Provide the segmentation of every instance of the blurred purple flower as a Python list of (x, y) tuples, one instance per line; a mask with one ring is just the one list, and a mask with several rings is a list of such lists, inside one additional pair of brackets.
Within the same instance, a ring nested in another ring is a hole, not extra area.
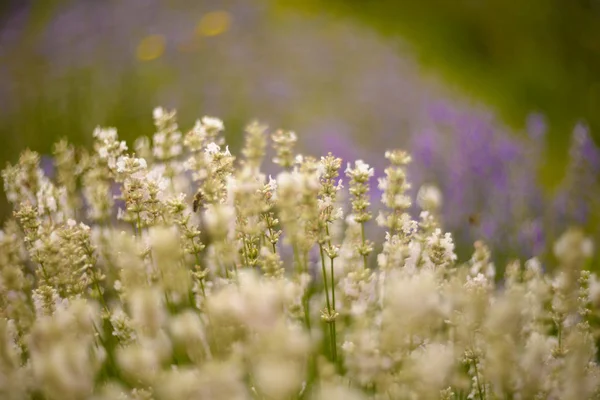
[(542, 139), (545, 135), (547, 130), (547, 126), (545, 117), (541, 114), (537, 113), (531, 113), (528, 117), (526, 123), (526, 130), (528, 134), (532, 139), (537, 140)]
[(569, 155), (570, 159), (565, 178), (556, 195), (554, 206), (558, 219), (564, 222), (573, 221), (583, 226), (589, 226), (596, 223), (598, 216), (591, 213), (598, 212), (600, 188), (600, 150), (593, 141), (586, 125), (578, 124), (573, 131)]
[[(502, 128), (489, 113), (462, 110), (447, 103), (438, 102), (432, 105), (431, 113), (431, 125), (414, 136), (409, 148), (415, 160), (410, 169), (410, 178), (414, 183), (414, 191), (424, 183), (438, 184), (444, 195), (443, 218), (446, 227), (454, 233), (459, 243), (466, 247), (475, 240), (483, 239), (509, 254), (523, 254), (522, 244), (514, 240), (524, 228), (520, 225), (528, 218), (541, 218), (539, 205), (542, 194), (536, 178), (537, 158), (530, 156), (536, 143), (518, 137)], [(543, 242), (543, 238), (537, 238), (537, 231), (534, 239), (536, 243)]]

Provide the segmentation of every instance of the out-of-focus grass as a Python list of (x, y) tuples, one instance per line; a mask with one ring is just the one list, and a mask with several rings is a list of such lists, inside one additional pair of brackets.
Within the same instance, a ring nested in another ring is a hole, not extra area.
[(588, 122), (596, 139), (600, 138), (600, 0), (549, 1), (545, 0), (527, 0), (516, 2), (501, 0), (476, 1), (466, 0), (451, 1), (443, 0), (418, 1), (402, 0), (284, 0), (275, 3), (318, 14), (328, 12), (362, 22), (389, 36), (399, 36), (409, 41), (418, 56), (420, 63), (436, 74), (441, 74), (448, 83), (456, 85), (465, 93), (493, 106), (505, 121), (515, 126), (522, 126), (527, 114), (539, 110), (548, 116), (550, 131), (548, 159), (554, 167), (546, 169), (546, 181), (552, 181), (564, 159), (571, 129), (577, 120), (584, 119)]

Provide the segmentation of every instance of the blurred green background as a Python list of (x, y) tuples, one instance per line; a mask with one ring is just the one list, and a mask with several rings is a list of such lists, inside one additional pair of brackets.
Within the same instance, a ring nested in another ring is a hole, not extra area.
[(583, 119), (589, 124), (594, 137), (598, 140), (600, 129), (600, 0), (573, 0), (567, 1), (525, 0), (517, 2), (502, 0), (475, 1), (471, 0), (448, 1), (444, 0), (414, 1), (388, 0), (284, 0), (289, 6), (298, 7), (313, 15), (326, 11), (335, 18), (346, 17), (376, 29), (390, 37), (401, 37), (408, 40), (420, 64), (425, 66), (433, 73), (442, 75), (447, 83), (456, 87), (463, 93), (481, 100), (490, 105), (508, 124), (521, 127), (527, 114), (533, 111), (543, 112), (549, 120), (551, 136), (549, 147), (551, 157), (564, 160), (568, 143), (568, 133), (576, 122)]
[[(527, 0), (516, 3), (499, 0), (480, 1), (324, 0), (226, 0), (222, 1), (138, 0), (93, 2), (70, 0), (19, 1), (7, 0), (0, 3), (0, 165), (14, 161), (26, 146), (48, 155), (52, 143), (65, 136), (77, 144), (88, 144), (95, 125), (116, 126), (124, 139), (153, 134), (151, 111), (157, 105), (178, 108), (183, 129), (191, 126), (195, 118), (209, 113), (224, 118), (234, 147), (244, 124), (253, 117), (262, 118), (272, 125), (298, 129), (306, 149), (333, 131), (331, 143), (365, 158), (379, 140), (385, 147), (403, 145), (409, 133), (424, 124), (427, 104), (441, 97), (466, 107), (484, 105), (519, 134), (529, 113), (537, 110), (547, 116), (550, 128), (542, 177), (547, 186), (561, 180), (571, 130), (577, 120), (586, 120), (596, 140), (600, 128), (600, 0), (547, 1)], [(5, 215), (6, 208), (0, 205), (0, 215)]]
[[(417, 65), (370, 29), (336, 18), (307, 16), (300, 10), (278, 8), (271, 2), (256, 0), (191, 1), (181, 0), (138, 0), (91, 2), (71, 0), (61, 1), (3, 1), (0, 35), (0, 166), (16, 160), (26, 146), (48, 156), (54, 142), (63, 136), (77, 144), (90, 144), (94, 126), (117, 126), (120, 136), (131, 143), (139, 135), (153, 135), (152, 109), (158, 105), (177, 109), (182, 130), (190, 129), (195, 119), (205, 115), (215, 115), (225, 120), (229, 142), (235, 150), (244, 125), (254, 118), (262, 119), (272, 126), (298, 130), (302, 152), (320, 150), (319, 139), (328, 134), (328, 148), (334, 151), (341, 146), (344, 154), (367, 157), (372, 141), (364, 133), (392, 132), (406, 139), (423, 115), (427, 98), (439, 89), (419, 76)], [(0, 205), (0, 214), (6, 216), (7, 208)], [(356, 50), (369, 56), (356, 58)]]

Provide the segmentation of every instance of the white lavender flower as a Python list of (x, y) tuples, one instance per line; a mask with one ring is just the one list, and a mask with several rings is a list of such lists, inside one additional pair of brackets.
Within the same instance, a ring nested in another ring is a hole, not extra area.
[(183, 138), (172, 111), (156, 108), (153, 113), (157, 129), (152, 142), (141, 139), (130, 154), (114, 128), (94, 130), (94, 153), (85, 153), (63, 142), (55, 148), (59, 170), (55, 178), (46, 177), (39, 167), (40, 155), (29, 150), (2, 172), (6, 194), (15, 212), (0, 230), (0, 398), (91, 399), (295, 399), (430, 398), (453, 399), (588, 399), (600, 393), (598, 354), (600, 290), (597, 274), (588, 270), (594, 246), (583, 230), (570, 229), (554, 244), (554, 256), (500, 264), (489, 246), (477, 240), (472, 258), (459, 262), (453, 236), (440, 220), (441, 192), (433, 186), (422, 186), (415, 199), (422, 210), (416, 219), (411, 216), (410, 184), (404, 170), (411, 157), (399, 150), (385, 152), (390, 164), (379, 182), (384, 208), (377, 218), (383, 240), (371, 241), (365, 226), (371, 219), (369, 188), (375, 170), (361, 160), (345, 168), (352, 210), (345, 216), (344, 187), (338, 177), (341, 160), (330, 154), (320, 159), (293, 154), (297, 136), (288, 130), (274, 132), (275, 161), (282, 169), (274, 179), (261, 171), (266, 146), (266, 125), (250, 123), (240, 162), (236, 163), (223, 138), (223, 122), (204, 116)]

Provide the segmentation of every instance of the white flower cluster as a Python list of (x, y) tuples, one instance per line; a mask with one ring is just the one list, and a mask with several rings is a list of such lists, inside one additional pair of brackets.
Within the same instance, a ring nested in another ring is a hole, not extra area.
[[(411, 157), (398, 149), (385, 154), (390, 163), (379, 183), (383, 208), (376, 222), (385, 229), (384, 243), (369, 241), (365, 227), (373, 223), (369, 192), (374, 169), (359, 159), (344, 171), (348, 181), (339, 178), (342, 160), (329, 153), (320, 158), (295, 155), (296, 134), (278, 130), (270, 136), (280, 171), (275, 179), (261, 172), (269, 136), (265, 124), (249, 123), (245, 144), (238, 161), (224, 142), (222, 121), (205, 116), (184, 136), (178, 131), (175, 112), (158, 108), (153, 112), (157, 129), (152, 142), (141, 140), (136, 147), (143, 153), (130, 153), (114, 129), (95, 129), (94, 153), (60, 142), (55, 148), (58, 172), (53, 180), (41, 173), (39, 154), (29, 151), (2, 172), (6, 193), (15, 213), (0, 229), (0, 398), (5, 399), (330, 399), (591, 399), (600, 397), (600, 373), (597, 344), (600, 337), (600, 279), (588, 269), (594, 245), (580, 229), (569, 230), (554, 245), (555, 265), (544, 260), (513, 261), (497, 270), (491, 250), (482, 242), (475, 242), (472, 258), (459, 263), (452, 234), (445, 232), (437, 216), (443, 199), (435, 186), (423, 186), (417, 195), (420, 217), (413, 220), (405, 167)], [(351, 208), (342, 203), (350, 194)]]

